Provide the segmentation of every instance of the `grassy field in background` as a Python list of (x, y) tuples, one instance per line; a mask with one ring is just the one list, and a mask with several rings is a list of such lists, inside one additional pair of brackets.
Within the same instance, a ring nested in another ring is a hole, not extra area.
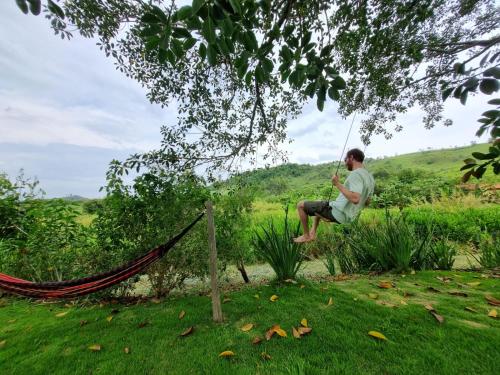
[[(212, 324), (210, 300), (206, 295), (191, 295), (131, 305), (111, 304), (85, 305), (43, 304), (8, 298), (0, 299), (0, 361), (2, 374), (166, 374), (361, 374), (419, 374), (423, 372), (443, 374), (492, 374), (497, 372), (500, 356), (496, 346), (500, 339), (500, 321), (487, 316), (494, 307), (487, 304), (486, 294), (500, 299), (500, 287), (498, 280), (479, 273), (453, 271), (449, 272), (423, 272), (412, 275), (359, 276), (341, 281), (320, 281), (281, 285), (252, 285), (235, 291), (223, 290), (223, 298), (231, 299), (222, 305), (225, 318), (224, 324)], [(304, 317), (313, 331), (299, 340), (292, 337), (292, 326), (298, 327)], [(287, 337), (274, 337), (268, 342), (264, 337), (265, 332), (276, 323), (287, 332)], [(445, 319), (442, 325), (423, 307), (429, 304)], [(386, 336), (386, 342), (367, 335), (368, 331), (377, 331)], [(381, 289), (377, 286), (382, 279), (393, 282), (394, 288)], [(234, 357), (222, 358), (218, 354), (227, 350), (234, 351)], [(241, 327), (250, 322), (255, 326), (248, 332), (242, 332)], [(179, 335), (189, 327), (194, 327), (193, 333), (185, 337)], [(255, 336), (263, 339), (260, 345), (251, 344)], [(90, 351), (91, 345), (100, 345), (101, 351)], [(465, 296), (450, 295), (454, 291), (461, 291)], [(436, 278), (445, 276), (450, 278), (446, 283)], [(272, 303), (270, 297), (275, 294), (280, 298)], [(178, 314), (185, 310), (185, 316), (181, 321)]]

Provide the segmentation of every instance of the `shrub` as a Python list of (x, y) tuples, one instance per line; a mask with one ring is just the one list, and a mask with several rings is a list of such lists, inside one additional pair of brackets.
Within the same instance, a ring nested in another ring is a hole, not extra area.
[(483, 237), (479, 243), (479, 257), (472, 254), (473, 256), (483, 268), (488, 269), (495, 268), (500, 266), (500, 239), (497, 233), (496, 233), (490, 237)]
[(270, 221), (267, 227), (261, 226), (262, 232), (256, 231), (254, 233), (253, 245), (257, 254), (268, 262), (276, 274), (278, 281), (283, 281), (287, 279), (294, 279), (303, 261), (304, 257), (300, 249), (300, 245), (292, 241), (294, 237), (298, 236), (300, 227), (300, 222), (293, 232), (288, 219), (288, 206), (285, 210), (285, 216), (283, 226), (279, 228), (275, 225), (273, 221)]
[(455, 258), (457, 251), (455, 245), (444, 238), (441, 238), (431, 244), (429, 253), (430, 259), (432, 263), (433, 268), (441, 270), (451, 270), (454, 263)]
[(413, 226), (405, 219), (404, 215), (397, 215), (393, 217), (387, 210), (386, 215), (382, 222), (369, 224), (359, 222), (354, 223), (347, 239), (350, 248), (359, 268), (364, 269), (378, 269), (382, 271), (394, 270), (398, 272), (407, 271), (411, 268), (418, 269), (426, 268), (426, 261), (431, 234), (429, 230), (423, 237), (418, 236)]

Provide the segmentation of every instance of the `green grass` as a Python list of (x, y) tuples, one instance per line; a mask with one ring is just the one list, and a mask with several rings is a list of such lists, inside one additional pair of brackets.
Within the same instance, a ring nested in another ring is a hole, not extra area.
[[(206, 296), (193, 295), (173, 297), (158, 304), (148, 302), (131, 306), (119, 305), (65, 306), (61, 304), (42, 304), (16, 299), (0, 299), (0, 344), (1, 374), (116, 374), (322, 374), (326, 373), (351, 374), (413, 374), (428, 373), (451, 374), (491, 374), (497, 372), (500, 354), (496, 347), (500, 339), (500, 321), (486, 316), (492, 306), (486, 305), (485, 293), (500, 298), (499, 279), (483, 278), (480, 273), (450, 271), (446, 272), (426, 272), (403, 276), (389, 274), (378, 277), (360, 277), (343, 281), (306, 283), (305, 288), (290, 283), (283, 286), (253, 286), (223, 294), (232, 300), (222, 305), (226, 323), (218, 325), (211, 322), (210, 299)], [(289, 333), (287, 338), (274, 338), (259, 345), (251, 345), (253, 337), (260, 336), (273, 324), (279, 324)], [(291, 336), (291, 326), (298, 326), (301, 318), (306, 318), (314, 331), (298, 341)], [(422, 305), (431, 304), (446, 319), (440, 326)], [(396, 289), (377, 289), (378, 281), (383, 279), (395, 281)], [(378, 341), (367, 334), (371, 329), (383, 333), (389, 341)], [(218, 358), (218, 353), (230, 349), (237, 355), (229, 359)], [(189, 326), (196, 326), (193, 334), (182, 339), (179, 334)], [(447, 294), (451, 290), (465, 291), (469, 297), (458, 297)], [(247, 322), (256, 326), (248, 334), (239, 330)], [(93, 344), (103, 345), (101, 352), (91, 352), (87, 347)], [(448, 284), (437, 280), (435, 276), (448, 276), (453, 279)], [(114, 309), (119, 310), (111, 322), (106, 321)], [(270, 302), (269, 297), (274, 294), (279, 296), (278, 302)], [(261, 358), (262, 351), (273, 357), (266, 361)], [(184, 320), (178, 320), (180, 310), (186, 310)], [(369, 299), (368, 293), (378, 293), (377, 300)], [(478, 313), (463, 310), (466, 306), (474, 307)], [(427, 290), (430, 285), (442, 292), (434, 293)], [(150, 322), (144, 328), (137, 327), (143, 321)], [(331, 296), (334, 302), (332, 306), (325, 305)], [(124, 354), (124, 347), (130, 347), (131, 354)], [(59, 312), (69, 312), (63, 317), (55, 317)], [(481, 282), (476, 286), (468, 286), (467, 282)], [(80, 320), (87, 320), (88, 324), (80, 326)], [(405, 292), (414, 294), (404, 298)], [(393, 303), (395, 307), (380, 302)]]

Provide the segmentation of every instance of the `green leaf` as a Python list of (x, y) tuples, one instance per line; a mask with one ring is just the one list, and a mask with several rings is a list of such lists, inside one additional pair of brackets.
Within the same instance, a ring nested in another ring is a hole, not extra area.
[(169, 49), (168, 51), (167, 49), (167, 58), (169, 61), (171, 65), (175, 65), (177, 61), (176, 57), (173, 51)]
[(454, 64), (453, 69), (455, 73), (460, 74), (464, 74), (465, 70), (465, 64), (456, 62), (458, 63), (456, 63)]
[(500, 79), (500, 67), (496, 67), (496, 66), (488, 69), (483, 72), (483, 76), (486, 77), (493, 77), (497, 79)]
[(500, 105), (500, 98), (496, 98), (498, 99), (492, 99), (488, 101), (488, 104), (495, 105)]
[(493, 166), (494, 173), (497, 175), (500, 174), (500, 162), (496, 162), (492, 164)]
[(255, 72), (255, 76), (258, 83), (263, 83), (265, 79), (265, 75), (264, 71), (261, 66), (260, 64), (256, 67)]
[(465, 105), (467, 100), (468, 92), (468, 90), (464, 90), (460, 96), (460, 101), (462, 105)]
[(325, 72), (331, 77), (336, 77), (338, 75), (338, 71), (334, 68), (329, 66), (325, 66), (327, 67), (324, 67)]
[(487, 129), (487, 127), (483, 126), (476, 132), (476, 136), (479, 137), (481, 137)]
[(472, 156), (475, 158), (479, 160), (485, 160), (489, 159), (488, 154), (486, 154), (478, 152), (474, 152), (473, 151)]
[(442, 92), (442, 98), (443, 102), (448, 98), (454, 89), (455, 88), (449, 88), (443, 91)]
[(201, 42), (198, 51), (198, 53), (202, 59), (203, 61), (206, 57), (207, 53), (207, 48), (205, 44), (202, 43)]
[(459, 98), (462, 92), (463, 86), (461, 85), (457, 87), (455, 88), (457, 89), (455, 89), (453, 94), (455, 98)]
[(157, 36), (153, 36), (149, 38), (145, 44), (145, 47), (146, 51), (151, 51), (155, 49), (159, 46), (160, 42), (160, 38)]
[(472, 168), (473, 168), (478, 164), (474, 163), (470, 163), (470, 164), (465, 165), (460, 168), (460, 171), (466, 170)]
[(154, 13), (148, 12), (144, 14), (143, 14), (141, 18), (141, 22), (150, 24), (159, 23), (160, 21), (160, 20)]
[(325, 101), (326, 97), (327, 86), (326, 82), (322, 82), (319, 86), (317, 92), (318, 99), (320, 99), (323, 101)]
[(325, 99), (321, 99), (318, 95), (317, 102), (317, 107), (319, 111), (323, 111), (324, 107)]
[(243, 61), (237, 68), (237, 73), (239, 78), (242, 79), (245, 75), (247, 71), (248, 67), (248, 63), (247, 61)]
[(338, 76), (334, 78), (332, 82), (332, 87), (334, 87), (338, 90), (342, 90), (346, 88), (346, 83), (344, 79), (342, 77)]
[(205, 3), (205, 0), (193, 0), (192, 3), (192, 14), (195, 15), (198, 13), (198, 12), (202, 7)]
[(246, 86), (250, 86), (253, 76), (253, 72), (251, 71), (247, 72), (247, 73), (245, 77), (245, 83), (248, 85)]
[(27, 2), (25, 1), (27, 0), (16, 0), (16, 3), (17, 5), (24, 14), (28, 14), (29, 11)]
[(241, 5), (239, 0), (229, 0), (229, 2), (232, 8), (236, 14), (241, 14), (242, 12)]
[(462, 182), (465, 183), (469, 180), (473, 172), (473, 170), (471, 170), (467, 172), (462, 176)]
[(187, 50), (191, 49), (196, 43), (198, 41), (194, 38), (189, 38), (185, 40), (183, 44), (183, 49), (187, 51)]
[(147, 27), (142, 30), (141, 29), (140, 36), (143, 37), (148, 37), (159, 34), (161, 32), (161, 28), (160, 26), (155, 24), (151, 24), (151, 26)]
[(273, 69), (274, 65), (272, 61), (268, 58), (264, 58), (261, 62), (262, 65), (264, 69), (267, 73), (271, 73)]
[(292, 53), (288, 46), (284, 45), (283, 46), (281, 49), (280, 54), (287, 63), (291, 61), (292, 59)]
[(286, 26), (285, 27), (283, 33), (284, 38), (287, 39), (293, 32), (295, 28), (295, 26), (291, 24), (290, 24)]
[(304, 95), (308, 96), (311, 98), (314, 96), (315, 92), (316, 84), (315, 82), (312, 82), (308, 84), (304, 91)]
[(330, 87), (328, 90), (328, 95), (332, 100), (337, 101), (340, 99), (340, 95), (338, 91), (334, 87)]
[(227, 17), (223, 20), (222, 25), (222, 29), (224, 33), (227, 37), (231, 37), (233, 33), (234, 29), (233, 24), (230, 18), (228, 17)]
[(177, 39), (172, 39), (171, 42), (172, 42), (171, 47), (172, 45), (172, 50), (177, 57), (180, 58), (184, 55), (183, 43)]
[(184, 20), (192, 15), (192, 7), (188, 5), (180, 7), (175, 14), (176, 19), (180, 21)]
[(289, 76), (288, 78), (289, 84), (293, 86), (297, 86), (298, 84), (298, 71), (296, 70), (294, 70)]
[(174, 27), (173, 30), (173, 36), (177, 38), (191, 38), (192, 36), (190, 32), (187, 29), (179, 27)]
[(463, 161), (466, 164), (476, 164), (476, 160), (472, 158), (468, 158)]
[(208, 61), (211, 66), (215, 66), (217, 62), (217, 49), (215, 45), (213, 44), (209, 44), (207, 51), (207, 53)]
[(334, 47), (334, 45), (327, 45), (321, 50), (320, 57), (325, 58), (323, 57), (329, 56)]
[(246, 49), (250, 52), (254, 52), (258, 47), (258, 43), (255, 35), (252, 30), (248, 30), (244, 35), (244, 44)]
[(481, 166), (475, 170), (472, 174), (472, 175), (478, 179), (482, 178), (483, 175), (486, 171), (486, 167), (482, 166)]
[(493, 119), (497, 118), (500, 114), (500, 111), (498, 110), (490, 110), (483, 113), (482, 116), (484, 116), (488, 118)]
[(215, 43), (216, 37), (216, 35), (214, 25), (212, 19), (208, 16), (207, 18), (203, 24), (202, 29), (202, 33), (205, 38), (208, 42), (210, 44), (211, 44)]
[(40, 14), (41, 8), (41, 0), (28, 0), (30, 10), (32, 14), (36, 16)]
[(229, 47), (228, 47), (224, 38), (218, 38), (217, 41), (217, 45), (220, 51), (223, 55), (227, 56), (230, 54)]
[(60, 18), (63, 19), (65, 18), (65, 15), (62, 9), (55, 3), (52, 0), (48, 0), (48, 1), (47, 5), (49, 10)]
[(479, 83), (479, 80), (475, 77), (471, 77), (463, 84), (465, 88), (472, 90), (475, 90), (477, 87)]
[(494, 92), (498, 91), (499, 87), (499, 84), (497, 80), (493, 78), (486, 78), (481, 81), (481, 82), (479, 86), (481, 92), (485, 94), (490, 95)]

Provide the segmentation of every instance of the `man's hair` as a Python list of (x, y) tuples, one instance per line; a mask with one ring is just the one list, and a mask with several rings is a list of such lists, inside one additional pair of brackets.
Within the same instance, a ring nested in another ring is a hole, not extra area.
[(364, 153), (359, 149), (355, 148), (350, 150), (349, 150), (346, 155), (347, 159), (348, 158), (352, 155), (354, 159), (359, 162), (363, 162), (365, 157)]

